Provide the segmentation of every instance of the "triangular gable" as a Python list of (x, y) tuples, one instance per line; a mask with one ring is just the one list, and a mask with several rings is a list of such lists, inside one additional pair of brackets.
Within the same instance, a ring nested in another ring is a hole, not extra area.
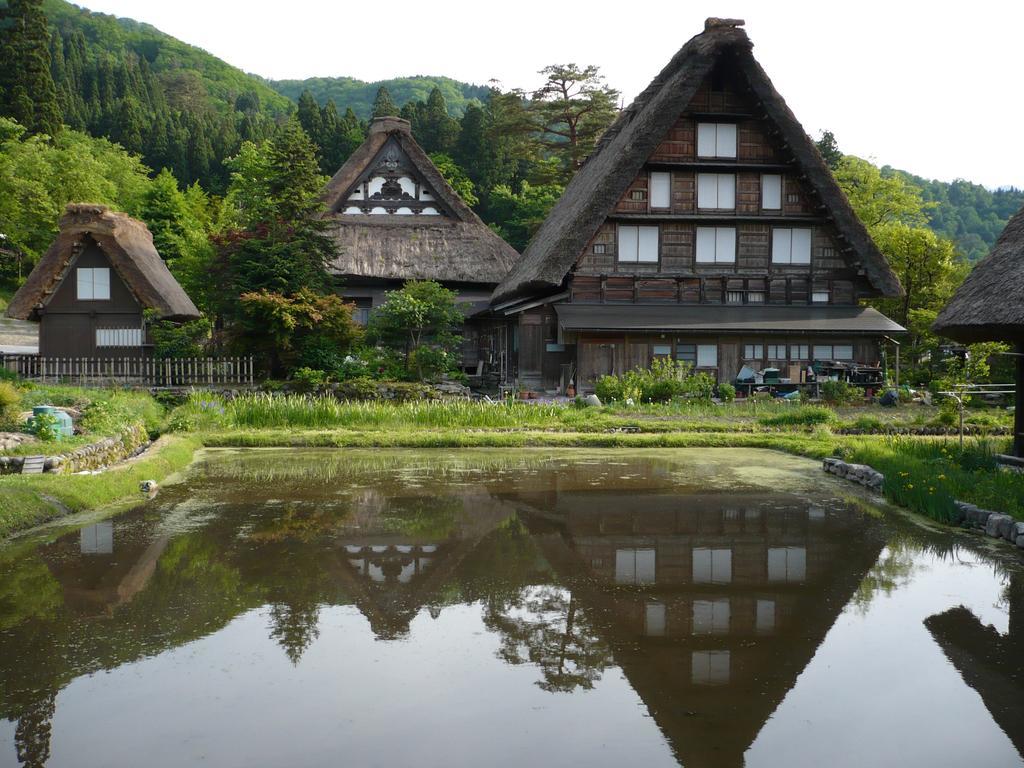
[[(427, 208), (433, 208), (446, 218), (485, 226), (445, 180), (434, 164), (412, 136), (409, 122), (394, 116), (373, 120), (367, 139), (349, 158), (327, 184), (323, 199), (329, 216), (343, 216), (347, 208), (360, 208), (360, 213), (371, 213), (375, 206), (392, 212), (404, 207), (415, 215)], [(376, 201), (365, 199), (377, 193), (383, 193)], [(371, 189), (366, 189), (367, 181), (376, 180)], [(405, 200), (402, 194), (407, 194), (414, 199)], [(365, 188), (360, 196), (360, 184)], [(429, 199), (422, 198), (423, 190)], [(389, 189), (382, 190), (386, 183)]]
[(789, 151), (807, 186), (828, 212), (840, 241), (854, 253), (872, 285), (883, 297), (903, 294), (899, 281), (859, 220), (815, 147), (753, 56), (751, 42), (737, 21), (709, 19), (704, 33), (692, 38), (604, 134), (591, 156), (573, 179), (531, 242), (523, 257), (494, 292), (495, 302), (507, 302), (533, 294), (550, 292), (560, 287), (578, 257), (688, 106), (702, 83), (725, 56), (731, 56)]

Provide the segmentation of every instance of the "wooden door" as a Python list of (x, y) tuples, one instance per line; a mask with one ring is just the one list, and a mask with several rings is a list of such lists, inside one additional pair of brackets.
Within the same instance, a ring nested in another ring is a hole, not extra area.
[(740, 366), (740, 353), (739, 344), (735, 342), (719, 343), (719, 367), (718, 382), (731, 383), (738, 374)]

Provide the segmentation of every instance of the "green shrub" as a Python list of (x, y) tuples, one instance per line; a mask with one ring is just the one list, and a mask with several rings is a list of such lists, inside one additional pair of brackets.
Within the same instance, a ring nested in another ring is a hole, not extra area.
[(595, 393), (602, 403), (607, 403), (623, 400), (622, 389), (622, 381), (619, 377), (611, 375), (606, 375), (599, 378), (595, 386)]
[(728, 403), (735, 401), (736, 395), (736, 391), (735, 386), (729, 383), (723, 383), (718, 385), (718, 396), (723, 402)]
[(840, 405), (853, 403), (863, 399), (863, 391), (858, 387), (842, 380), (835, 381), (831, 380), (827, 380), (821, 384), (820, 388), (822, 399), (827, 403), (834, 405)]
[(20, 378), (16, 372), (12, 370), (8, 369), (4, 367), (0, 367), (0, 381), (12, 382), (20, 380)]
[(293, 371), (292, 376), (292, 381), (295, 388), (301, 392), (311, 392), (320, 390), (328, 383), (328, 376), (323, 370), (319, 370), (307, 367), (302, 367)]
[(851, 425), (855, 429), (870, 433), (884, 432), (886, 428), (885, 424), (882, 420), (875, 416), (867, 415), (861, 415), (854, 420)]
[(836, 423), (836, 414), (829, 408), (821, 406), (806, 405), (796, 407), (788, 411), (773, 415), (761, 417), (758, 422), (764, 426), (773, 427), (795, 426), (812, 427), (822, 425), (830, 425)]
[(367, 377), (360, 377), (343, 381), (337, 384), (335, 388), (335, 393), (339, 399), (349, 401), (370, 401), (380, 399), (380, 392), (376, 381)]
[(0, 428), (7, 429), (14, 427), (18, 417), (19, 411), (19, 405), (21, 401), (21, 394), (14, 385), (6, 381), (0, 381)]
[(40, 413), (33, 416), (30, 421), (30, 428), (32, 433), (40, 440), (44, 442), (49, 442), (57, 440), (59, 435), (58, 430), (58, 419), (53, 413)]

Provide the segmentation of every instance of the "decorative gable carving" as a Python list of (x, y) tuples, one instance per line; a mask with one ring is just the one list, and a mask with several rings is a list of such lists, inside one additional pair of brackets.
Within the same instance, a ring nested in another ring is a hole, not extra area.
[(438, 203), (438, 197), (425, 181), (396, 140), (392, 137), (384, 145), (357, 180), (348, 191), (338, 209), (339, 213), (350, 215), (446, 216), (448, 212)]

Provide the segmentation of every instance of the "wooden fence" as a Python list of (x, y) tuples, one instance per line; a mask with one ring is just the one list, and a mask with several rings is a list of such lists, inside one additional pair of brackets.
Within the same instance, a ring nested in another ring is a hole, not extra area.
[(163, 360), (139, 358), (59, 358), (34, 355), (0, 355), (0, 366), (24, 378), (44, 382), (80, 384), (96, 384), (111, 383), (154, 387), (201, 386), (224, 384), (253, 384), (255, 378), (253, 357), (188, 358)]

